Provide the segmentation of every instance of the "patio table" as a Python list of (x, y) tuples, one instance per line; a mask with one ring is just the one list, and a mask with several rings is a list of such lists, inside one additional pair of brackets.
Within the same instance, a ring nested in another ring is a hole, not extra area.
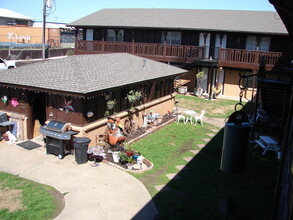
[(258, 141), (257, 139), (256, 142), (257, 143), (256, 148), (259, 145), (264, 150), (262, 154), (263, 155), (264, 155), (269, 151), (275, 151), (278, 158), (279, 160), (281, 156), (281, 153), (280, 148), (277, 142), (269, 136), (260, 136)]

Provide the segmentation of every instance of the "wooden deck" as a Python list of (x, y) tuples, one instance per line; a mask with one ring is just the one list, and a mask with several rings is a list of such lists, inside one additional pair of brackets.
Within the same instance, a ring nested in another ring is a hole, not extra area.
[[(207, 56), (208, 48), (202, 46), (180, 45), (172, 45), (153, 43), (122, 42), (93, 41), (82, 41), (84, 40), (76, 42), (75, 54), (79, 55), (84, 54), (92, 54), (115, 53), (129, 53), (163, 62), (173, 62), (173, 61), (185, 63), (191, 63), (195, 61), (206, 60)], [(234, 68), (249, 69), (257, 71), (259, 67), (260, 56), (266, 56), (266, 70), (270, 70), (275, 65), (282, 53), (276, 52), (265, 52), (226, 48), (219, 48), (216, 50), (218, 54), (214, 54), (214, 57), (218, 57), (218, 67), (229, 67)]]

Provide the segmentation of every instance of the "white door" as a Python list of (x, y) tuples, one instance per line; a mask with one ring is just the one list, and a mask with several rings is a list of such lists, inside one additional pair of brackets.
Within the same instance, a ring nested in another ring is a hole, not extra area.
[(86, 40), (89, 41), (93, 41), (93, 29), (87, 29), (86, 32)]
[(90, 41), (88, 42), (86, 42), (88, 52), (89, 51), (93, 51), (93, 29), (87, 29), (86, 32), (86, 41)]
[(221, 46), (220, 44), (220, 35), (218, 34), (216, 34), (215, 46), (214, 53), (214, 59), (218, 59), (219, 56), (220, 46), (222, 47), (220, 48), (226, 48), (227, 40), (227, 35), (225, 35), (227, 34), (223, 35), (222, 41), (222, 45)]
[(208, 59), (209, 58), (209, 54), (210, 38), (210, 33), (207, 34), (206, 40), (206, 44), (204, 44), (205, 40), (204, 42), (205, 38), (204, 40), (204, 34), (202, 33), (200, 33), (199, 38), (199, 46), (206, 46), (205, 54), (204, 58)]

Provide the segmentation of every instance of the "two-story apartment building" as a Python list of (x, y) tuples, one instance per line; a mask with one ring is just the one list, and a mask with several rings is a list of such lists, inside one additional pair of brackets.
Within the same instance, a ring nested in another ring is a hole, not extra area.
[[(77, 29), (83, 29), (83, 40), (76, 41), (76, 54), (105, 53), (126, 52), (179, 66), (190, 70), (185, 78), (189, 80), (188, 90), (192, 92), (196, 84), (195, 75), (198, 71), (203, 71), (208, 75), (202, 84), (205, 92), (211, 92), (211, 87), (218, 83), (222, 84), (222, 94), (229, 96), (239, 96), (239, 90), (238, 83), (240, 74), (246, 74), (257, 73), (259, 66), (259, 60), (261, 56), (266, 56), (266, 67), (268, 71), (273, 66), (286, 48), (289, 41), (288, 33), (277, 13), (272, 11), (252, 11), (216, 10), (171, 9), (103, 9), (69, 24)], [(249, 99), (255, 94), (256, 80), (249, 77), (249, 88), (244, 95)]]

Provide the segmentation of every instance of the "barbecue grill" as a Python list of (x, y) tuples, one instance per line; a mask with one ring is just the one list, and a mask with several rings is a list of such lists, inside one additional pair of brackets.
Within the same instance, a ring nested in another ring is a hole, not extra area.
[(69, 154), (73, 152), (73, 146), (72, 142), (73, 136), (74, 135), (78, 133), (70, 130), (72, 124), (68, 123), (64, 123), (59, 121), (52, 120), (46, 125), (41, 127), (40, 129), (40, 133), (42, 133), (45, 137), (46, 135), (46, 144), (47, 154), (52, 154), (56, 155), (60, 158), (58, 159), (63, 159), (65, 155)]

